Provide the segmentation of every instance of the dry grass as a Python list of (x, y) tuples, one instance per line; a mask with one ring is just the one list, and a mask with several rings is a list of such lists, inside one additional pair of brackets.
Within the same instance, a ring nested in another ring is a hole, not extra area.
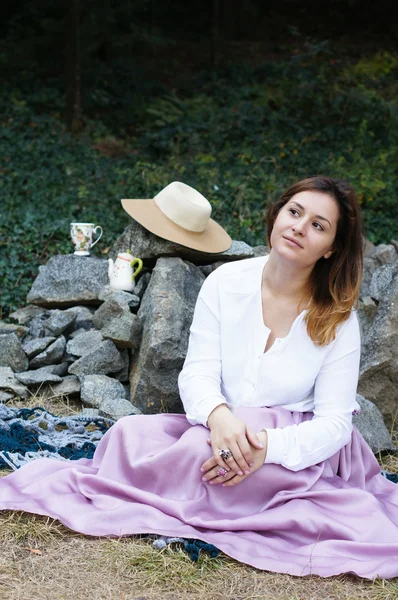
[(19, 398), (14, 399), (9, 401), (6, 405), (15, 408), (32, 408), (39, 406), (54, 414), (61, 416), (68, 416), (77, 414), (83, 409), (82, 401), (71, 399), (67, 396), (56, 396), (52, 391), (50, 386), (42, 389), (39, 388), (26, 400)]
[(397, 473), (398, 471), (398, 454), (385, 454), (385, 455), (378, 457), (379, 462), (382, 468), (392, 473)]
[(204, 598), (211, 600), (349, 600), (361, 598), (371, 600), (392, 600), (398, 598), (398, 583), (391, 581), (367, 582), (351, 576), (343, 576), (326, 579), (315, 577), (299, 578), (259, 571), (223, 556), (213, 559), (205, 554), (194, 564), (178, 545), (159, 551), (153, 548), (150, 541), (135, 538), (113, 539), (97, 539), (74, 534), (53, 520), (21, 513), (4, 513), (0, 518), (1, 531), (0, 540), (0, 597), (9, 600), (79, 600), (85, 598), (92, 600), (118, 599), (127, 600), (177, 599), (198, 600)]
[[(178, 543), (161, 551), (153, 548), (150, 540), (135, 537), (122, 539), (92, 538), (74, 533), (53, 519), (23, 513), (3, 511), (0, 515), (0, 600), (11, 600), (196, 600), (398, 600), (398, 579), (371, 582), (348, 575), (324, 579), (314, 576), (302, 578), (260, 571), (237, 562), (223, 555), (213, 559), (202, 553), (198, 563), (193, 563)], [(13, 402), (14, 406), (44, 406), (52, 412), (63, 415), (74, 414), (80, 410), (81, 406), (66, 399), (36, 397), (27, 402)], [(392, 454), (380, 458), (382, 467), (398, 473), (398, 457)], [(8, 472), (2, 470), (0, 477)]]

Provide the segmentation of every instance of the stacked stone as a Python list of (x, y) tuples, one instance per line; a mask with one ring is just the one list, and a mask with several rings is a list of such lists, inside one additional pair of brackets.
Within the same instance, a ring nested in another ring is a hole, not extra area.
[[(225, 262), (263, 256), (269, 251), (266, 246), (251, 247), (235, 240), (227, 252), (212, 255), (185, 248), (155, 236), (133, 221), (116, 242), (109, 255), (115, 260), (118, 253), (127, 250), (143, 259), (145, 267), (140, 275), (133, 293), (112, 290), (108, 284), (108, 265), (106, 260), (97, 257), (55, 256), (42, 266), (27, 298), (29, 305), (9, 315), (14, 323), (0, 323), (0, 402), (16, 396), (24, 398), (37, 391), (56, 396), (76, 396), (86, 405), (99, 410), (99, 414), (116, 419), (128, 414), (170, 412), (183, 412), (177, 380), (185, 359), (195, 303), (205, 277)], [(375, 452), (394, 448), (383, 419), (390, 425), (395, 414), (398, 396), (398, 246), (394, 244), (375, 246), (367, 244), (360, 304), (358, 311), (363, 335), (363, 349), (358, 400), (362, 409), (355, 423)]]
[[(87, 406), (98, 409), (98, 414), (116, 419), (126, 415), (143, 412), (182, 412), (182, 407), (178, 392), (177, 378), (184, 362), (195, 301), (205, 277), (201, 269), (208, 273), (222, 262), (200, 268), (175, 256), (159, 257), (152, 269), (145, 268), (132, 293), (112, 290), (109, 285), (107, 260), (96, 257), (83, 257), (67, 255), (52, 257), (47, 264), (39, 267), (39, 274), (28, 295), (29, 305), (10, 314), (11, 323), (0, 322), (0, 402), (16, 397), (27, 398), (31, 395), (79, 398)], [(224, 256), (224, 261), (256, 256), (254, 250), (244, 243), (234, 242), (233, 247)], [(170, 244), (166, 242), (161, 254), (170, 255)], [(151, 265), (151, 257), (135, 252)], [(203, 254), (198, 252), (196, 257), (203, 260)]]

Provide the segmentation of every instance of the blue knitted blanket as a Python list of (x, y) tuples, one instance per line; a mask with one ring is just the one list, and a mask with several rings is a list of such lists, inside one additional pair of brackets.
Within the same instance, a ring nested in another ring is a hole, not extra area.
[(98, 443), (106, 431), (110, 428), (114, 421), (101, 417), (89, 417), (81, 415), (62, 417), (56, 416), (40, 407), (29, 409), (24, 408), (20, 409), (12, 408), (0, 403), (0, 469), (10, 467), (15, 470), (27, 462), (36, 458), (47, 457), (55, 458), (59, 460), (75, 460), (81, 458), (91, 458)]

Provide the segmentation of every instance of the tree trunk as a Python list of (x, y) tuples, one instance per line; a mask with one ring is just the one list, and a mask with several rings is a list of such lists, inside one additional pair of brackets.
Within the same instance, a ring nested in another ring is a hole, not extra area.
[(217, 50), (219, 34), (219, 0), (212, 0), (211, 7), (212, 11), (211, 18), (211, 40), (210, 38), (211, 46), (211, 64), (214, 69), (217, 65)]
[(65, 20), (66, 30), (66, 110), (66, 120), (67, 126), (72, 133), (76, 133), (80, 131), (82, 127), (81, 88), (80, 24), (80, 0), (66, 0), (66, 16)]

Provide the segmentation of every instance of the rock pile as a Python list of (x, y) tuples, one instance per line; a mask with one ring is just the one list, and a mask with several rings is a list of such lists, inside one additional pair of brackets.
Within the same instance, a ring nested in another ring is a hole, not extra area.
[[(211, 255), (193, 251), (155, 236), (133, 221), (116, 242), (109, 255), (114, 259), (118, 252), (127, 250), (144, 261), (145, 266), (132, 293), (112, 290), (108, 284), (107, 261), (98, 257), (55, 256), (42, 266), (27, 298), (29, 304), (10, 315), (11, 323), (0, 322), (0, 402), (16, 396), (26, 398), (33, 393), (80, 397), (83, 403), (98, 410), (101, 415), (116, 419), (124, 415), (140, 413), (183, 412), (176, 382), (187, 352), (190, 325), (197, 296), (205, 277), (224, 262), (265, 255), (268, 250), (264, 245), (253, 248), (242, 242), (234, 242), (227, 252)], [(398, 394), (398, 254), (394, 244), (375, 247), (368, 243), (359, 311), (363, 337), (363, 354), (359, 392), (366, 397), (358, 396), (363, 416), (356, 417), (356, 424), (375, 451), (394, 448), (382, 418), (389, 424), (395, 416)]]
[(364, 275), (360, 293), (359, 317), (362, 327), (362, 353), (358, 391), (376, 404), (382, 413), (387, 426), (391, 428), (397, 422), (398, 412), (398, 251), (398, 246), (396, 242), (389, 245), (382, 244), (376, 247), (365, 257), (364, 266)]

